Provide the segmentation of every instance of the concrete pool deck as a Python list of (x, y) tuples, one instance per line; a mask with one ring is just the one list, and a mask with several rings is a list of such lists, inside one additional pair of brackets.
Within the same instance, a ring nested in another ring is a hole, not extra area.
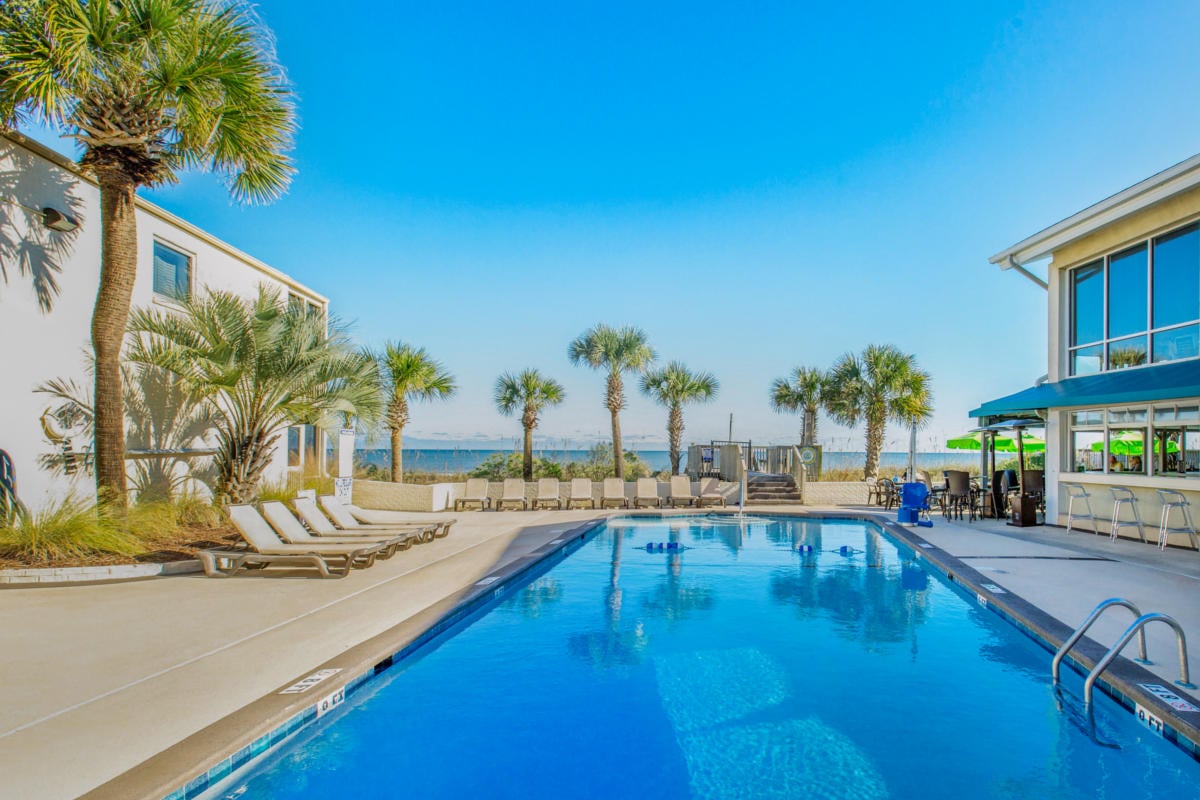
[[(450, 537), (415, 548), (342, 580), (319, 580), (278, 571), (219, 580), (189, 575), (109, 585), (0, 589), (0, 645), (9, 692), (0, 713), (0, 769), (5, 797), (73, 798), (116, 777), (170, 747), (306, 675), (319, 666), (397, 628), (482, 578), (602, 514), (590, 511), (462, 513)], [(1048, 528), (1009, 528), (999, 521), (949, 522), (937, 515), (934, 526), (913, 532), (1073, 628), (1098, 602), (1110, 596), (1125, 596), (1145, 610), (1174, 615), (1191, 635), (1188, 648), (1193, 659), (1200, 657), (1200, 553), (1176, 549), (1161, 553), (1152, 546)], [(1148, 628), (1151, 670), (1168, 685), (1177, 677), (1173, 634), (1163, 625)], [(1092, 638), (1110, 644), (1127, 626), (1131, 616), (1118, 608), (1093, 629)], [(813, 507), (754, 507), (754, 513), (842, 511)]]

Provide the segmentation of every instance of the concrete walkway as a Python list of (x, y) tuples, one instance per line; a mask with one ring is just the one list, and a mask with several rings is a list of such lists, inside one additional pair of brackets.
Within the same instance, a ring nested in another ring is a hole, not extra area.
[[(314, 667), (378, 635), (587, 520), (599, 512), (464, 512), (450, 537), (415, 548), (342, 580), (323, 581), (282, 571), (217, 580), (194, 576), (105, 585), (0, 590), (0, 650), (8, 692), (0, 710), (0, 796), (70, 799), (101, 784), (229, 714), (311, 672)], [(1018, 529), (996, 522), (952, 522), (935, 515), (935, 526), (915, 532), (1073, 628), (1103, 598), (1123, 595), (1147, 611), (1163, 611), (1177, 618), (1191, 635), (1189, 649), (1200, 670), (1200, 553), (1173, 549), (1161, 554), (1154, 546), (1043, 527)], [(1152, 669), (1168, 683), (1177, 677), (1173, 635), (1164, 625), (1148, 629)], [(1093, 638), (1104, 643), (1115, 641), (1131, 619), (1124, 610), (1118, 609), (1093, 629)], [(752, 509), (756, 513), (821, 510), (783, 506)]]

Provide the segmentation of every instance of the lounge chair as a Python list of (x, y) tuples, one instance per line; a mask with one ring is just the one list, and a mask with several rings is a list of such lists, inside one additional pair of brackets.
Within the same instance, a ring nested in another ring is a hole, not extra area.
[(384, 533), (317, 537), (309, 532), (281, 501), (269, 501), (261, 505), (262, 514), (281, 539), (292, 544), (302, 545), (335, 543), (346, 544), (359, 544), (376, 542), (389, 545), (385, 555), (380, 553), (380, 558), (389, 557), (396, 552), (409, 549), (418, 538), (416, 534), (408, 533)]
[(245, 568), (258, 568), (275, 565), (307, 566), (316, 568), (322, 577), (345, 577), (353, 567), (369, 567), (387, 547), (384, 543), (293, 545), (283, 542), (254, 508), (247, 505), (235, 505), (227, 507), (231, 519), (250, 550), (219, 549), (208, 549), (197, 552), (205, 573), (211, 577), (229, 576)]
[(668, 500), (672, 508), (682, 505), (685, 506), (694, 506), (697, 502), (697, 497), (691, 493), (691, 479), (687, 476), (677, 475), (671, 477), (669, 483), (669, 495)]
[(658, 482), (652, 478), (638, 478), (636, 484), (636, 492), (634, 500), (634, 508), (640, 508), (645, 506), (662, 507), (663, 501), (658, 492)]
[(625, 491), (625, 485), (624, 481), (618, 478), (605, 478), (603, 482), (601, 504), (601, 508), (606, 508), (612, 505), (622, 508), (627, 508), (629, 505), (629, 500), (626, 496)]
[(718, 505), (725, 507), (727, 503), (726, 497), (719, 490), (719, 478), (701, 478), (699, 482), (699, 495), (697, 506), (700, 507)]
[(464, 510), (467, 506), (478, 505), (480, 512), (491, 507), (492, 501), (488, 495), (489, 485), (488, 480), (480, 478), (469, 478), (466, 482), (466, 486), (462, 497), (456, 499), (454, 506), (455, 511)]
[(534, 510), (538, 509), (544, 506), (552, 506), (556, 509), (563, 509), (563, 503), (560, 493), (560, 482), (554, 478), (543, 478), (538, 480), (538, 493), (534, 503)]
[(364, 524), (357, 519), (352, 512), (351, 507), (341, 504), (335, 496), (328, 495), (319, 497), (320, 506), (337, 527), (345, 533), (365, 533), (412, 532), (419, 529), (418, 541), (425, 542), (448, 535), (450, 528), (456, 520), (439, 520), (426, 523), (410, 523)]
[(586, 503), (588, 508), (595, 508), (595, 501), (592, 489), (592, 480), (585, 478), (576, 478), (571, 480), (569, 498), (567, 502), (567, 508), (570, 509), (577, 503), (581, 504)]
[(506, 506), (511, 505), (519, 506), (523, 510), (529, 509), (529, 503), (525, 495), (525, 483), (523, 479), (505, 479), (503, 483), (503, 492), (502, 497), (497, 504), (497, 510), (504, 510)]
[[(453, 520), (447, 522), (441, 521), (424, 524), (416, 522), (411, 524), (403, 523), (385, 527), (356, 524), (349, 529), (339, 529), (331, 522), (330, 518), (320, 511), (316, 502), (312, 499), (296, 497), (293, 501), (293, 509), (312, 533), (319, 537), (375, 537), (386, 536), (389, 532), (413, 534), (417, 541), (429, 541), (431, 532), (436, 534), (441, 526), (451, 524)], [(338, 506), (346, 509), (350, 507)]]

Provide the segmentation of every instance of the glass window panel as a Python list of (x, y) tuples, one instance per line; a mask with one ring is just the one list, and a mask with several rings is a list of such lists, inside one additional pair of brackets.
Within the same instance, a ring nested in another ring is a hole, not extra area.
[(1148, 276), (1147, 247), (1143, 244), (1109, 258), (1108, 275), (1108, 335), (1111, 339), (1147, 330), (1147, 296)]
[(1153, 334), (1153, 359), (1155, 363), (1196, 357), (1200, 352), (1198, 345), (1200, 341), (1200, 325), (1189, 325)]
[(1099, 410), (1088, 410), (1086, 411), (1077, 411), (1072, 414), (1072, 426), (1098, 425), (1103, 424), (1103, 411)]
[(1175, 408), (1175, 419), (1179, 421), (1195, 421), (1200, 420), (1200, 406), (1183, 406)]
[(1189, 450), (1190, 456), (1191, 471), (1195, 472), (1197, 455), (1200, 455), (1200, 427), (1192, 426), (1180, 426), (1167, 428), (1156, 428), (1155, 433), (1153, 468), (1154, 474), (1171, 475), (1182, 475), (1189, 471)]
[(1109, 411), (1109, 420), (1111, 424), (1137, 422), (1147, 422), (1147, 410), (1143, 408), (1125, 409), (1115, 409)]
[(1103, 472), (1103, 444), (1104, 434), (1100, 431), (1071, 431), (1071, 447), (1069, 453), (1071, 460), (1069, 470), (1077, 472)]
[(297, 426), (292, 426), (287, 429), (287, 454), (289, 467), (300, 467), (300, 441), (301, 429)]
[(298, 313), (302, 311), (304, 307), (304, 301), (299, 295), (288, 293), (287, 309), (289, 313)]
[(1071, 300), (1072, 304), (1071, 315), (1072, 324), (1071, 337), (1071, 346), (1102, 340), (1103, 336), (1103, 267), (1101, 261), (1096, 263), (1075, 269), (1071, 274), (1072, 285)]
[(186, 298), (190, 296), (191, 273), (191, 257), (156, 241), (153, 246), (153, 291), (157, 294), (174, 299)]
[(1145, 429), (1110, 429), (1108, 445), (1109, 452), (1108, 471), (1113, 472), (1145, 473), (1144, 453)]
[(1148, 354), (1146, 337), (1145, 335), (1110, 342), (1108, 346), (1108, 369), (1119, 369), (1143, 365), (1147, 363)]
[(303, 425), (304, 435), (304, 439), (305, 461), (306, 469), (314, 471), (319, 469), (319, 464), (317, 459), (319, 432), (315, 426), (311, 425)]
[(1085, 375), (1099, 373), (1102, 367), (1103, 351), (1103, 345), (1088, 346), (1072, 351), (1071, 356), (1070, 375)]
[(1154, 244), (1153, 288), (1153, 328), (1163, 327), (1200, 319), (1200, 230), (1195, 224), (1183, 229), (1155, 239)]

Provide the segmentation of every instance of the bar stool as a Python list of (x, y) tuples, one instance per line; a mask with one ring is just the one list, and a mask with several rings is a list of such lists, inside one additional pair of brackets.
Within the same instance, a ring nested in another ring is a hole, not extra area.
[[(1138, 511), (1136, 498), (1132, 490), (1125, 487), (1109, 487), (1114, 500), (1113, 514), (1110, 531), (1110, 540), (1115, 541), (1119, 538), (1119, 530), (1122, 526), (1135, 525), (1143, 542), (1147, 541), (1143, 524)], [(1122, 506), (1127, 504), (1130, 508), (1134, 517), (1134, 521), (1120, 521), (1120, 513)]]
[[(1157, 492), (1163, 504), (1160, 520), (1160, 526), (1158, 544), (1160, 550), (1165, 550), (1169, 533), (1187, 533), (1193, 548), (1200, 550), (1200, 543), (1195, 526), (1190, 515), (1190, 506), (1188, 501), (1182, 493), (1172, 490), (1159, 489)], [(1185, 528), (1169, 528), (1170, 515), (1173, 510), (1178, 510), (1181, 514)]]
[[(1090, 496), (1083, 486), (1076, 484), (1063, 483), (1062, 485), (1066, 488), (1069, 496), (1066, 532), (1070, 535), (1074, 521), (1091, 521), (1093, 526), (1093, 533), (1098, 535), (1096, 520), (1090, 505)], [(1081, 500), (1087, 512), (1078, 515), (1074, 512), (1073, 507), (1076, 500)]]

